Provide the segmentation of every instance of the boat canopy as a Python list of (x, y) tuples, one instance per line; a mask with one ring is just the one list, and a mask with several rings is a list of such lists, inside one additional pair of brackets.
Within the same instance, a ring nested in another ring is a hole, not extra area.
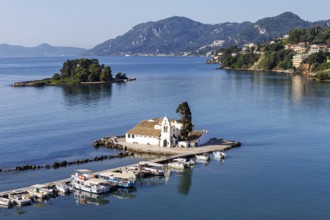
[(87, 179), (89, 180), (85, 181), (96, 185), (103, 183), (107, 183), (108, 182), (102, 179), (96, 178), (90, 178), (92, 179)]
[(164, 167), (164, 165), (162, 164), (151, 162), (145, 161), (141, 161), (143, 162), (139, 162), (138, 164), (143, 166), (147, 166), (146, 165), (148, 166), (159, 167)]

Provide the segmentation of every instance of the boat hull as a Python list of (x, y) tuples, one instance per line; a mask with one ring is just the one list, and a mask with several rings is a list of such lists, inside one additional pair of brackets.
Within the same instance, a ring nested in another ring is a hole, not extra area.
[(72, 181), (72, 187), (79, 190), (91, 193), (98, 194), (106, 193), (110, 191), (110, 186), (94, 187), (92, 187), (86, 186), (75, 181)]

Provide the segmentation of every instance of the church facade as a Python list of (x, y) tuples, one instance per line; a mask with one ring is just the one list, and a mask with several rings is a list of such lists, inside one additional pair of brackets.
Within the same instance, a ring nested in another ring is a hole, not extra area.
[(179, 141), (178, 137), (179, 137), (182, 128), (182, 124), (176, 120), (169, 120), (167, 116), (163, 118), (158, 118), (147, 120), (142, 121), (133, 128), (126, 132), (125, 136), (126, 142), (131, 143), (150, 145), (155, 145), (163, 147), (174, 147), (179, 146), (184, 147), (197, 146), (201, 143), (201, 138), (205, 132), (201, 131), (192, 131), (188, 137), (188, 141)]

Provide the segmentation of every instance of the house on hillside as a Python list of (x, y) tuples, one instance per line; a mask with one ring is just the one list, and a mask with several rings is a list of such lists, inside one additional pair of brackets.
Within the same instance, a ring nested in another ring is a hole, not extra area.
[(169, 120), (167, 116), (163, 118), (156, 118), (142, 121), (133, 128), (126, 132), (125, 136), (126, 142), (131, 143), (150, 145), (155, 145), (163, 147), (195, 147), (201, 144), (205, 143), (205, 135), (206, 131), (194, 131), (190, 132), (186, 141), (179, 140), (179, 136), (182, 128), (182, 124), (177, 120)]
[(307, 50), (306, 43), (302, 42), (301, 43), (295, 44), (291, 44), (285, 45), (285, 49), (289, 49), (295, 51), (293, 52), (298, 52), (296, 53), (301, 54), (306, 53)]
[(296, 54), (298, 55), (294, 55), (292, 59), (293, 67), (297, 68), (301, 66), (302, 62), (309, 56), (306, 54)]

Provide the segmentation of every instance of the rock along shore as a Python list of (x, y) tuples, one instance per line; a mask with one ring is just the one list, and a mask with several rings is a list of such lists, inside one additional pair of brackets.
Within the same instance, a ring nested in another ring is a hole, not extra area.
[(0, 173), (3, 172), (8, 172), (23, 171), (30, 170), (45, 169), (49, 169), (51, 168), (56, 169), (73, 165), (78, 165), (83, 164), (100, 161), (112, 159), (117, 158), (121, 158), (130, 156), (134, 156), (134, 153), (124, 152), (122, 152), (116, 155), (105, 155), (97, 156), (93, 158), (82, 159), (78, 160), (68, 161), (65, 160), (60, 162), (54, 162), (53, 164), (41, 165), (28, 165), (18, 166), (14, 168), (4, 169), (0, 169)]
[(154, 145), (148, 145), (131, 143), (125, 142), (124, 136), (108, 136), (110, 137), (105, 137), (98, 140), (94, 141), (93, 146), (96, 147), (104, 146), (104, 147), (117, 149), (122, 150), (133, 153), (138, 153), (151, 154), (165, 156), (170, 156), (180, 154), (198, 154), (206, 151), (210, 152), (218, 150), (226, 150), (235, 147), (241, 146), (240, 142), (233, 141), (222, 139), (212, 138), (205, 144), (198, 147), (181, 148), (179, 147), (161, 147)]

